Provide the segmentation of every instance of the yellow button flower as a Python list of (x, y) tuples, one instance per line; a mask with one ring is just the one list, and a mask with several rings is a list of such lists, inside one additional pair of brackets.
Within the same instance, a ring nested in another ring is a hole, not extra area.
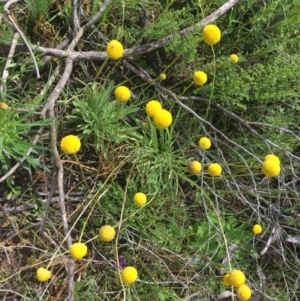
[(140, 192), (139, 192), (135, 194), (133, 199), (135, 204), (140, 207), (144, 206), (146, 204), (147, 198), (145, 194)]
[(87, 253), (87, 246), (85, 244), (77, 242), (79, 243), (77, 243), (72, 244), (72, 245), (69, 250), (69, 251), (71, 255), (74, 259), (80, 259), (84, 257)]
[(221, 32), (219, 28), (215, 25), (206, 25), (203, 30), (202, 33), (202, 37), (205, 43), (206, 43), (209, 45), (214, 45), (220, 41), (221, 37)]
[(196, 175), (200, 173), (202, 168), (202, 167), (201, 163), (195, 160), (190, 162), (189, 163), (189, 171), (191, 175)]
[(262, 231), (262, 226), (258, 224), (255, 224), (252, 229), (252, 232), (257, 235), (258, 233), (259, 235)]
[(80, 139), (76, 136), (72, 135), (68, 135), (68, 136), (63, 137), (60, 144), (61, 150), (66, 154), (73, 154), (77, 153), (80, 149), (81, 148), (81, 144)]
[(99, 236), (101, 241), (105, 242), (109, 242), (113, 240), (115, 236), (116, 233), (114, 228), (112, 226), (108, 225), (103, 225), (99, 230)]
[(198, 143), (200, 148), (203, 150), (206, 150), (210, 148), (211, 146), (211, 140), (209, 138), (205, 137), (201, 137)]
[(220, 175), (222, 172), (222, 168), (220, 164), (216, 163), (211, 163), (208, 167), (208, 172), (210, 175), (215, 177), (220, 176)]
[(125, 284), (133, 284), (136, 280), (138, 276), (138, 273), (135, 267), (129, 266), (124, 268), (121, 274), (122, 279)]
[(123, 53), (123, 46), (120, 42), (116, 40), (113, 40), (109, 42), (106, 49), (108, 57), (112, 58), (112, 59), (116, 60), (122, 57)]
[(131, 95), (130, 89), (125, 86), (120, 86), (116, 88), (114, 93), (117, 100), (118, 99), (120, 101), (125, 102), (129, 100)]
[(230, 284), (237, 288), (244, 284), (246, 280), (245, 274), (242, 271), (238, 270), (231, 270), (229, 278)]
[(0, 108), (6, 109), (7, 107), (8, 109), (8, 105), (6, 103), (2, 102), (0, 102)]
[(200, 86), (204, 85), (207, 81), (207, 76), (205, 72), (201, 71), (196, 71), (193, 76), (194, 83)]
[(51, 278), (51, 271), (48, 270), (42, 267), (41, 267), (39, 268), (38, 268), (36, 272), (36, 276), (37, 280), (41, 282), (45, 282)]
[(223, 285), (226, 286), (230, 286), (231, 285), (230, 280), (230, 274), (228, 273), (224, 275), (223, 278)]
[(153, 121), (157, 128), (164, 129), (168, 128), (171, 125), (172, 121), (172, 116), (170, 112), (164, 109), (162, 109), (156, 113), (153, 118)]
[(263, 172), (265, 176), (270, 177), (275, 177), (279, 175), (281, 170), (280, 165), (277, 160), (273, 159), (268, 159), (270, 160), (265, 161), (262, 166), (262, 172)]
[(273, 154), (269, 154), (265, 156), (264, 161), (273, 160), (277, 162), (279, 164), (281, 163), (279, 157)]
[(244, 301), (246, 301), (250, 299), (251, 297), (251, 289), (245, 284), (237, 288), (236, 294), (239, 299), (239, 300)]
[(154, 115), (161, 110), (162, 110), (162, 108), (161, 103), (157, 100), (153, 100), (149, 101), (146, 105), (146, 112), (149, 117), (154, 117)]
[(231, 54), (230, 57), (230, 62), (233, 64), (237, 63), (239, 59), (237, 55), (235, 54)]
[(159, 76), (159, 77), (161, 80), (165, 80), (166, 78), (166, 74), (165, 73), (161, 73)]

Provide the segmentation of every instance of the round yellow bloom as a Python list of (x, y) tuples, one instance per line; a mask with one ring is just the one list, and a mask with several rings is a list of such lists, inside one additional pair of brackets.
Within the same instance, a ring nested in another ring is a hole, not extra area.
[(216, 163), (211, 163), (208, 167), (208, 173), (212, 176), (216, 177), (220, 175), (222, 172), (222, 168), (220, 164)]
[(268, 159), (270, 160), (265, 161), (262, 166), (262, 172), (263, 172), (265, 176), (270, 177), (275, 177), (279, 175), (280, 173), (280, 165), (277, 160), (272, 159)]
[(62, 151), (66, 154), (73, 154), (77, 153), (80, 149), (81, 148), (81, 144), (80, 140), (77, 136), (71, 135), (67, 135), (69, 136), (65, 136), (61, 141), (60, 146)]
[(229, 278), (230, 284), (237, 288), (244, 284), (246, 280), (245, 274), (242, 271), (238, 270), (232, 270), (230, 273)]
[(189, 162), (189, 171), (191, 175), (196, 175), (200, 173), (202, 169), (202, 167), (201, 163), (195, 160), (196, 161), (193, 161)]
[(223, 284), (224, 286), (228, 286), (231, 285), (230, 278), (230, 274), (228, 273), (224, 275), (223, 278)]
[(0, 108), (6, 109), (7, 107), (8, 109), (8, 105), (6, 103), (2, 102), (0, 102)]
[(154, 115), (161, 110), (162, 110), (162, 108), (161, 103), (157, 100), (153, 100), (149, 101), (146, 105), (146, 112), (149, 117), (154, 117)]
[(41, 267), (39, 268), (38, 268), (36, 272), (36, 276), (37, 280), (41, 282), (45, 282), (51, 278), (51, 271), (48, 270), (42, 267)]
[(161, 73), (159, 76), (159, 77), (161, 80), (165, 80), (166, 78), (166, 74), (165, 73)]
[(138, 276), (138, 273), (135, 267), (129, 266), (124, 268), (121, 274), (122, 279), (125, 284), (133, 284), (136, 280)]
[(120, 42), (116, 40), (113, 40), (109, 42), (106, 49), (108, 57), (112, 58), (112, 59), (116, 60), (122, 57), (123, 53), (123, 46)]
[(171, 125), (172, 121), (172, 116), (170, 112), (164, 109), (162, 109), (156, 113), (153, 118), (153, 121), (157, 128), (164, 129), (168, 128)]
[(209, 138), (205, 137), (201, 137), (198, 143), (200, 148), (203, 150), (206, 150), (210, 148), (211, 146), (211, 140)]
[(200, 86), (204, 85), (207, 81), (207, 76), (205, 72), (201, 71), (196, 71), (193, 76), (194, 83)]
[(139, 192), (135, 194), (133, 199), (135, 204), (140, 207), (144, 206), (146, 204), (147, 198), (145, 194), (140, 192)]
[(99, 230), (99, 236), (101, 241), (105, 242), (109, 242), (113, 240), (115, 236), (116, 233), (114, 228), (112, 226), (108, 225), (103, 225)]
[(265, 156), (264, 161), (273, 160), (277, 162), (279, 164), (280, 164), (280, 160), (279, 157), (273, 154), (269, 154)]
[(258, 224), (255, 224), (252, 229), (252, 232), (257, 235), (258, 233), (259, 235), (262, 231), (262, 226)]
[(205, 43), (206, 43), (209, 45), (214, 45), (220, 41), (221, 37), (221, 32), (219, 28), (215, 25), (206, 25), (203, 30), (202, 33), (202, 37)]
[(131, 95), (130, 89), (125, 86), (120, 86), (116, 88), (114, 93), (117, 100), (118, 99), (120, 101), (125, 102), (129, 100)]
[(73, 243), (70, 248), (69, 251), (71, 255), (74, 259), (80, 259), (84, 257), (87, 253), (87, 246), (85, 244), (81, 243), (77, 242), (79, 243)]
[(237, 55), (235, 54), (231, 54), (230, 57), (230, 62), (234, 64), (238, 62), (239, 59)]
[(241, 285), (241, 286), (237, 288), (236, 294), (239, 300), (244, 301), (246, 301), (250, 299), (251, 297), (251, 289), (245, 284)]

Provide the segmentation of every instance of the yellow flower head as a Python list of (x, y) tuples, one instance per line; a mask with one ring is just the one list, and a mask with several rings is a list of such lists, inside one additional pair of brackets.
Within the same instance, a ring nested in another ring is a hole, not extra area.
[(205, 43), (206, 43), (209, 45), (214, 45), (220, 41), (221, 37), (221, 32), (219, 28), (215, 25), (206, 25), (203, 30), (202, 33), (202, 37)]
[(262, 226), (258, 224), (255, 224), (252, 229), (252, 232), (256, 235), (261, 233), (262, 231)]
[(60, 144), (61, 150), (66, 154), (73, 154), (77, 153), (80, 149), (81, 148), (81, 144), (80, 140), (77, 136), (71, 135), (70, 135), (63, 137)]
[(201, 137), (198, 143), (200, 148), (203, 150), (206, 150), (210, 148), (211, 146), (211, 140), (209, 138), (205, 137)]
[(195, 160), (196, 161), (193, 161), (189, 162), (189, 171), (191, 175), (196, 175), (200, 173), (202, 168), (202, 167), (201, 163)]
[(99, 230), (99, 236), (101, 241), (105, 242), (109, 242), (113, 240), (115, 236), (116, 233), (114, 228), (112, 226), (108, 225), (103, 225)]
[(239, 59), (237, 55), (235, 54), (231, 54), (230, 57), (230, 62), (233, 64), (237, 63)]
[(207, 76), (205, 72), (201, 71), (196, 71), (193, 76), (194, 83), (200, 86), (204, 85), (207, 81)]
[(229, 278), (230, 284), (237, 288), (244, 284), (246, 280), (245, 274), (242, 271), (238, 270), (232, 270), (230, 273)]
[(159, 77), (161, 80), (165, 80), (166, 78), (166, 74), (165, 73), (161, 73), (159, 76)]
[(164, 109), (162, 109), (156, 113), (153, 118), (153, 121), (157, 128), (164, 129), (168, 128), (171, 125), (172, 121), (172, 116), (170, 112)]
[(154, 117), (158, 111), (162, 110), (162, 108), (161, 103), (157, 100), (153, 100), (149, 101), (146, 105), (146, 112), (149, 117)]
[(280, 164), (280, 160), (279, 157), (273, 154), (269, 154), (265, 156), (264, 161), (273, 160), (277, 162), (279, 164)]
[(135, 267), (129, 266), (128, 266), (124, 268), (121, 274), (121, 277), (124, 283), (127, 284), (133, 284), (136, 280), (138, 276), (138, 273)]
[(228, 273), (224, 275), (223, 278), (223, 285), (226, 286), (230, 286), (231, 285), (230, 280), (230, 274)]
[(280, 165), (276, 159), (270, 159), (266, 161), (265, 161), (262, 166), (262, 172), (263, 172), (265, 176), (270, 177), (275, 177), (279, 175), (281, 170)]
[(87, 253), (87, 246), (85, 244), (81, 243), (77, 242), (79, 243), (73, 243), (70, 248), (69, 251), (71, 255), (74, 259), (80, 259), (84, 257)]
[(0, 108), (5, 109), (9, 108), (8, 107), (8, 105), (6, 103), (2, 102), (0, 102)]
[(131, 95), (130, 89), (125, 86), (120, 86), (116, 88), (114, 93), (117, 100), (118, 99), (120, 101), (125, 102), (129, 100)]
[(123, 46), (120, 42), (116, 40), (113, 40), (109, 42), (106, 49), (108, 57), (112, 58), (112, 59), (116, 60), (122, 57), (123, 53)]
[(244, 301), (246, 301), (250, 299), (251, 297), (251, 289), (245, 284), (241, 285), (241, 286), (237, 288), (236, 294), (239, 300)]
[(146, 204), (147, 198), (145, 194), (140, 192), (139, 192), (135, 194), (133, 199), (135, 204), (140, 207), (144, 206)]
[(48, 270), (42, 267), (41, 267), (39, 268), (38, 268), (36, 272), (36, 276), (37, 280), (41, 282), (45, 282), (51, 278), (51, 271)]
[(211, 163), (208, 167), (208, 173), (212, 176), (216, 177), (220, 175), (222, 172), (222, 168), (220, 164), (216, 163)]

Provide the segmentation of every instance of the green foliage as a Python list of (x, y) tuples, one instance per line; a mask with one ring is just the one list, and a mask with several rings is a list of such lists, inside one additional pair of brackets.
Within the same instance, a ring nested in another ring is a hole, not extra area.
[(37, 22), (43, 18), (47, 18), (49, 14), (49, 11), (50, 5), (52, 1), (50, 0), (25, 0), (27, 11), (28, 9), (28, 16), (31, 21)]

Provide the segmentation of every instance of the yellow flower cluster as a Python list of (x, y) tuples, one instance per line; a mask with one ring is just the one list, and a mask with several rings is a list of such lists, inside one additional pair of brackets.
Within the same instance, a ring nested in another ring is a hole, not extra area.
[(200, 148), (203, 150), (206, 150), (210, 148), (211, 146), (211, 140), (209, 138), (205, 137), (201, 137), (198, 143)]
[(122, 281), (126, 284), (132, 284), (136, 281), (138, 277), (138, 273), (135, 267), (131, 266), (126, 266), (122, 271), (121, 275)]
[(164, 129), (168, 128), (171, 125), (172, 121), (172, 116), (170, 112), (162, 108), (161, 103), (157, 100), (150, 100), (146, 105), (146, 112), (148, 116), (153, 118), (153, 121), (157, 128)]
[(87, 246), (85, 244), (78, 242), (72, 244), (69, 250), (70, 254), (73, 258), (74, 259), (82, 259), (87, 253)]
[(123, 46), (120, 42), (116, 40), (113, 40), (108, 43), (106, 51), (108, 56), (109, 57), (115, 60), (116, 60), (122, 57), (123, 53)]
[(270, 177), (275, 177), (279, 175), (281, 170), (280, 165), (280, 160), (277, 156), (272, 154), (269, 154), (265, 156), (264, 161), (262, 165), (262, 171), (265, 176)]
[(252, 232), (256, 235), (260, 234), (262, 231), (262, 226), (259, 224), (255, 224), (252, 229)]
[(161, 80), (165, 80), (166, 78), (166, 74), (165, 73), (161, 73), (159, 76), (160, 81)]
[(200, 173), (202, 169), (202, 167), (201, 163), (195, 160), (190, 162), (189, 163), (189, 171), (191, 175), (196, 175)]
[(144, 206), (146, 204), (147, 200), (147, 198), (145, 194), (141, 192), (139, 192), (135, 194), (133, 200), (135, 204), (136, 205), (140, 207)]
[(36, 276), (37, 280), (41, 282), (45, 282), (51, 278), (51, 271), (48, 270), (42, 267), (41, 267), (39, 268), (38, 268), (36, 272)]
[(72, 135), (68, 135), (68, 136), (63, 137), (60, 144), (61, 150), (66, 154), (73, 154), (77, 153), (80, 149), (81, 148), (81, 144), (80, 139), (76, 136)]
[(214, 45), (220, 41), (221, 37), (221, 32), (219, 28), (215, 25), (210, 24), (205, 26), (202, 32), (202, 37), (205, 43), (206, 43), (209, 45)]
[(232, 64), (236, 64), (237, 63), (239, 59), (237, 55), (235, 54), (231, 54), (230, 57), (230, 61)]
[(128, 88), (125, 86), (120, 86), (116, 88), (114, 93), (117, 100), (124, 102), (128, 101), (129, 100), (131, 96), (131, 92), (130, 92), (129, 88)]
[(236, 294), (240, 301), (246, 301), (250, 299), (252, 294), (251, 290), (249, 286), (245, 284), (246, 280), (245, 274), (242, 271), (238, 270), (232, 270), (231, 272), (224, 275), (223, 278), (223, 284), (226, 286), (230, 286), (230, 285), (236, 288)]
[(196, 71), (193, 76), (194, 83), (200, 86), (204, 85), (207, 81), (207, 76), (205, 72), (201, 71)]
[(115, 230), (112, 226), (108, 225), (103, 225), (99, 230), (99, 236), (101, 241), (105, 242), (109, 242), (113, 240), (115, 238), (115, 234), (116, 234)]

